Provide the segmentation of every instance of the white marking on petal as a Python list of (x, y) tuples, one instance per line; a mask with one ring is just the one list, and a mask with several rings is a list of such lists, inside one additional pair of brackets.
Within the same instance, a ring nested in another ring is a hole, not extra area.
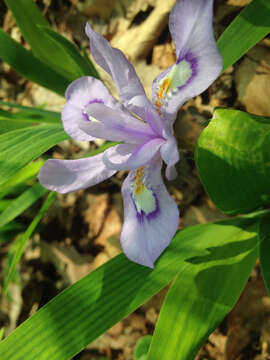
[(182, 86), (185, 85), (192, 75), (192, 70), (191, 65), (188, 61), (184, 60), (183, 60), (177, 64), (174, 65), (171, 70), (167, 75), (167, 77), (171, 79), (170, 88), (173, 93), (177, 92), (177, 88)]
[(87, 111), (87, 110), (84, 109), (82, 112), (82, 114), (87, 121), (97, 122), (101, 122), (100, 121), (91, 116), (90, 115)]
[(167, 104), (170, 99), (178, 92), (180, 88), (186, 85), (190, 80), (194, 74), (196, 65), (196, 59), (189, 54), (187, 56), (187, 61), (185, 58), (180, 61), (174, 65), (171, 69), (158, 83), (158, 87), (157, 91), (155, 104), (158, 111), (160, 114), (161, 107), (166, 104)]
[(132, 195), (136, 208), (136, 209), (139, 214), (143, 212), (147, 215), (151, 214), (157, 210), (156, 200), (154, 195), (151, 189), (147, 187), (143, 172), (144, 171), (144, 167), (140, 167), (136, 172), (134, 177), (134, 181), (132, 185)]

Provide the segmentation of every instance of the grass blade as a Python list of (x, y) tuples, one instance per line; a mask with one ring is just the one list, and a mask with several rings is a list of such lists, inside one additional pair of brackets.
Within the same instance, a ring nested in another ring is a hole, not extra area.
[(217, 45), (223, 57), (223, 71), (233, 64), (252, 47), (256, 44), (270, 32), (270, 4), (269, 0), (254, 0), (246, 6), (223, 33), (218, 40)]
[(6, 280), (4, 282), (4, 291), (7, 292), (8, 288), (9, 285), (12, 280), (16, 270), (17, 265), (23, 253), (24, 248), (27, 241), (31, 235), (32, 235), (40, 221), (44, 215), (55, 199), (56, 193), (52, 192), (47, 196), (47, 197), (44, 203), (36, 216), (28, 227), (24, 234), (18, 237), (14, 245), (15, 249), (11, 264), (9, 268)]
[(1, 227), (7, 224), (18, 216), (38, 200), (41, 196), (45, 194), (47, 190), (44, 188), (38, 183), (32, 186), (32, 187), (21, 194), (20, 196), (13, 200), (11, 202), (0, 215), (0, 227)]
[(69, 79), (61, 75), (57, 72), (34, 56), (31, 52), (27, 50), (17, 42), (15, 41), (2, 30), (0, 28), (0, 41), (1, 45), (0, 50), (0, 57), (3, 61), (7, 63), (19, 74), (27, 79), (32, 81), (61, 95), (64, 95), (66, 89), (70, 82)]
[(0, 186), (4, 184), (21, 169), (31, 161), (38, 157), (50, 148), (59, 142), (69, 138), (60, 125), (39, 125), (13, 131), (0, 135)]

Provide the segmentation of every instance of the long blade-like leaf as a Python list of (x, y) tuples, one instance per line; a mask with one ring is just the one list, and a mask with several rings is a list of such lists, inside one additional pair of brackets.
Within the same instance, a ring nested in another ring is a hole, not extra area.
[[(0, 360), (18, 360), (22, 359), (33, 360), (40, 359), (68, 360), (101, 334), (146, 301), (171, 281), (177, 273), (181, 272), (186, 266), (186, 260), (196, 257), (209, 256), (212, 247), (216, 252), (225, 248), (232, 247), (234, 255), (249, 251), (247, 247), (254, 248), (254, 241), (250, 237), (250, 233), (248, 229), (258, 219), (237, 219), (228, 221), (191, 227), (177, 233), (169, 247), (158, 260), (154, 270), (139, 265), (131, 262), (123, 255), (119, 255), (82, 279), (64, 291), (25, 322), (0, 344)], [(241, 235), (244, 231), (247, 242), (237, 242), (237, 234)]]
[(43, 195), (44, 195), (47, 190), (38, 183), (37, 183), (23, 193), (18, 197), (11, 202), (0, 215), (0, 227), (1, 227), (7, 224), (14, 219), (23, 212), (34, 203)]
[(74, 64), (77, 68), (78, 76), (89, 75), (99, 79), (99, 75), (97, 71), (92, 63), (90, 59), (86, 60), (80, 53), (77, 47), (71, 42), (61, 35), (54, 31), (50, 28), (49, 27), (39, 26), (39, 27), (43, 32), (46, 36), (61, 47), (66, 54), (66, 57), (70, 57), (73, 60)]
[(35, 126), (8, 132), (0, 136), (0, 186), (13, 176), (17, 172), (31, 161), (39, 156), (57, 143), (69, 138), (60, 125), (38, 125), (40, 126)]
[(269, 216), (268, 218), (262, 219), (260, 222), (259, 228), (260, 244), (260, 265), (262, 272), (265, 284), (267, 290), (269, 295), (270, 295), (270, 266), (269, 262), (270, 246), (270, 221)]
[(59, 94), (64, 95), (65, 90), (69, 84), (70, 80), (61, 75), (57, 72), (34, 56), (31, 52), (27, 50), (23, 47), (17, 42), (7, 35), (4, 31), (0, 29), (0, 58), (7, 63), (17, 72), (22, 76)]
[(253, 46), (259, 42), (264, 37), (270, 32), (270, 4), (269, 0), (253, 0), (250, 4), (246, 6), (219, 38), (217, 44), (220, 51), (223, 57), (223, 71), (233, 64)]
[(5, 183), (1, 185), (0, 199), (1, 199), (5, 196), (11, 192), (13, 192), (14, 188), (18, 187), (18, 185), (22, 184), (26, 184), (27, 181), (32, 178), (36, 176), (45, 161), (41, 159), (38, 160), (30, 163), (23, 168), (19, 171)]
[(26, 121), (46, 123), (53, 123), (60, 124), (61, 122), (61, 115), (59, 112), (51, 111), (34, 107), (23, 106), (18, 104), (1, 101), (0, 102), (0, 106), (11, 108), (19, 109), (20, 111), (13, 112), (7, 111), (0, 109), (0, 117), (5, 118), (9, 117), (9, 118), (14, 120), (21, 121), (21, 120)]
[(68, 55), (64, 48), (54, 41), (53, 41), (44, 33), (40, 27), (41, 26), (49, 27), (49, 24), (40, 12), (38, 7), (33, 0), (4, 0), (11, 11), (25, 39), (31, 47), (31, 49), (35, 56), (71, 81), (80, 76), (80, 73), (72, 57)]
[(233, 241), (229, 244), (216, 243), (214, 247), (209, 247), (209, 255), (190, 258), (184, 271), (178, 275), (171, 287), (164, 302), (151, 345), (147, 360), (161, 359), (166, 360), (193, 360), (199, 350), (210, 334), (220, 323), (236, 303), (256, 261), (258, 253), (258, 243), (257, 230), (258, 224), (254, 225), (231, 236)]

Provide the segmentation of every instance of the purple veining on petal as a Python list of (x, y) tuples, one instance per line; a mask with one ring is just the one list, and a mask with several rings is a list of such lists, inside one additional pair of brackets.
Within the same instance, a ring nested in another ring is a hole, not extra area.
[(86, 111), (85, 109), (87, 106), (88, 105), (95, 103), (105, 104), (103, 103), (105, 102), (101, 99), (96, 98), (92, 100), (91, 100), (85, 105), (84, 106), (82, 112), (82, 114), (85, 120), (90, 121), (89, 116)]

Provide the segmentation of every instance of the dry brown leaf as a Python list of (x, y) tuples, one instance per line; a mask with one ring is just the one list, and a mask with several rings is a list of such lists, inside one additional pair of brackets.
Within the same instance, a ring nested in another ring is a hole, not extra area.
[(110, 258), (115, 256), (119, 254), (121, 252), (121, 248), (119, 240), (119, 238), (122, 226), (121, 220), (119, 215), (115, 209), (111, 209), (104, 220), (103, 226), (99, 235), (95, 240), (95, 243), (104, 247), (104, 252), (109, 255)]
[(247, 111), (251, 113), (263, 116), (270, 116), (269, 97), (270, 99), (270, 49), (267, 47), (257, 46), (250, 51), (237, 70), (235, 78), (238, 95), (240, 102), (245, 106)]
[(165, 43), (167, 44), (163, 44), (154, 46), (152, 58), (152, 64), (158, 65), (161, 69), (165, 69), (175, 64), (176, 60), (175, 49), (172, 43)]
[(78, 2), (76, 5), (79, 11), (83, 14), (89, 17), (94, 16), (98, 16), (101, 18), (107, 19), (110, 17), (113, 10), (117, 1), (118, 0), (86, 0), (83, 2)]
[(218, 221), (226, 219), (227, 218), (229, 218), (219, 210), (215, 208), (215, 209), (210, 208), (207, 203), (197, 206), (192, 206), (194, 205), (189, 206), (185, 213), (183, 217), (183, 224), (182, 222), (183, 227), (193, 226), (199, 224), (205, 224), (212, 221)]
[(48, 244), (41, 241), (41, 256), (44, 261), (48, 260), (54, 264), (57, 269), (61, 274), (65, 280), (66, 284), (73, 284), (94, 269), (91, 255), (84, 256), (79, 253), (71, 244), (67, 246), (62, 244), (60, 245), (57, 243)]
[(251, 2), (251, 0), (228, 0), (228, 5), (237, 6), (245, 6)]
[(135, 27), (133, 27), (122, 33), (118, 33), (112, 40), (112, 45), (118, 48), (123, 51), (130, 60), (134, 60), (140, 58), (146, 57), (149, 52), (152, 48), (159, 36), (162, 32), (168, 21), (168, 17), (171, 10), (176, 1), (177, 0), (169, 0), (165, 2), (162, 0), (157, 1), (156, 6), (147, 18), (143, 23)]
[(90, 207), (85, 211), (83, 215), (85, 220), (89, 225), (89, 232), (88, 236), (91, 238), (98, 236), (102, 230), (109, 208), (109, 194), (104, 194), (100, 195), (95, 195)]
[(250, 343), (252, 334), (260, 333), (263, 324), (270, 316), (270, 304), (264, 302), (265, 296), (267, 296), (263, 280), (264, 279), (261, 278), (257, 279), (251, 279), (247, 284), (245, 289), (233, 310), (232, 311), (229, 316), (229, 328), (226, 349), (226, 353), (227, 359), (233, 360), (238, 359), (238, 357), (246, 346)]

